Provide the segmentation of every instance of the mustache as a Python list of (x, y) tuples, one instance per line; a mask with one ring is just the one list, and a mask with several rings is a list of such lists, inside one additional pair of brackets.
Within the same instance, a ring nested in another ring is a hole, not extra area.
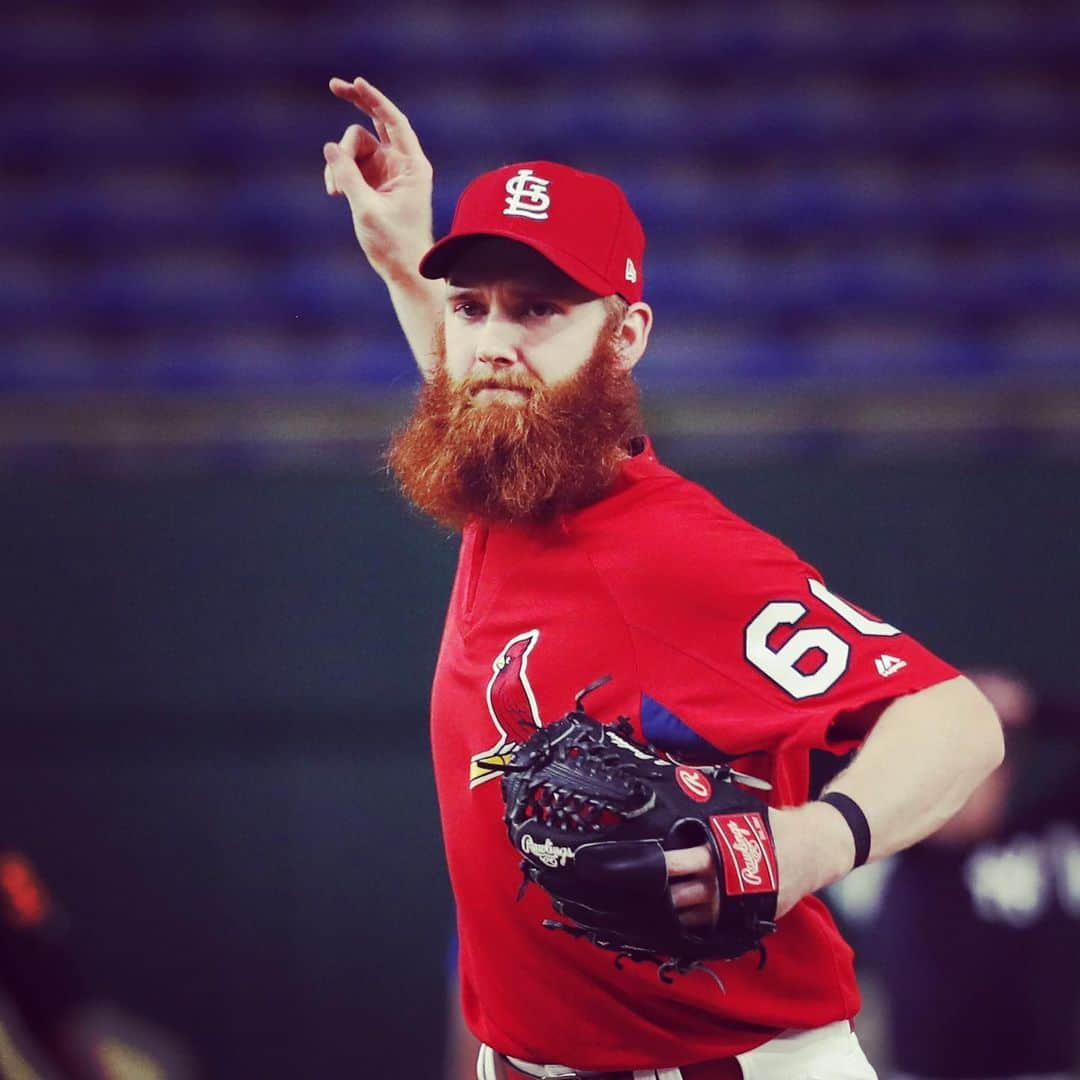
[(540, 385), (539, 381), (526, 375), (517, 374), (499, 378), (489, 375), (467, 380), (463, 387), (470, 397), (484, 390), (506, 390), (521, 391), (530, 395), (538, 389)]

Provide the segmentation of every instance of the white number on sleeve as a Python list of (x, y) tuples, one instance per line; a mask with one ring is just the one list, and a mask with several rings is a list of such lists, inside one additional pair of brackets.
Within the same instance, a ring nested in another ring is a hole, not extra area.
[[(747, 660), (792, 697), (799, 700), (825, 694), (847, 671), (851, 648), (847, 641), (827, 627), (805, 627), (794, 631), (781, 646), (772, 649), (768, 642), (769, 636), (780, 626), (796, 626), (809, 612), (802, 603), (789, 600), (769, 602), (748, 624), (745, 631), (745, 653)], [(809, 591), (863, 636), (896, 636), (902, 632), (889, 624), (871, 619), (832, 593), (819, 581), (807, 579)], [(808, 673), (799, 670), (797, 665), (810, 651), (817, 649), (825, 658), (814, 671)]]
[(839, 615), (863, 636), (898, 636), (902, 631), (884, 622), (874, 620), (854, 608), (841, 598), (830, 592), (822, 582), (812, 579), (807, 579), (810, 592)]

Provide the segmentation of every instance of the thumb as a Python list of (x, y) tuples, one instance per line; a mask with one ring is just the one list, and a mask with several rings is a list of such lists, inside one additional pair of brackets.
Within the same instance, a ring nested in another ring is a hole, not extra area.
[(356, 163), (351, 156), (343, 152), (338, 143), (328, 142), (323, 146), (323, 152), (333, 185), (337, 192), (343, 193), (354, 210), (366, 204), (371, 192)]

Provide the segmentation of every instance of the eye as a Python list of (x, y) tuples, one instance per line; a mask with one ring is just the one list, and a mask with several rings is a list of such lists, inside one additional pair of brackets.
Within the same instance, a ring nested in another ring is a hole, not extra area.
[(535, 301), (528, 304), (526, 311), (526, 315), (533, 318), (545, 318), (559, 313), (560, 309), (555, 303), (547, 301)]
[(479, 317), (483, 312), (482, 305), (475, 300), (469, 299), (463, 299), (453, 302), (452, 307), (453, 312), (462, 316), (467, 319), (471, 319)]

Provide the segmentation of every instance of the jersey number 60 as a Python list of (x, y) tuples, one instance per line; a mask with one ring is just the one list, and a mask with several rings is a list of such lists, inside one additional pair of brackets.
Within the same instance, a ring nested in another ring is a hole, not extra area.
[[(768, 643), (769, 635), (779, 627), (795, 625), (808, 613), (807, 607), (799, 601), (771, 601), (747, 625), (745, 633), (745, 655), (747, 660), (795, 699), (804, 699), (826, 693), (847, 670), (851, 645), (828, 627), (804, 627), (793, 632), (782, 645), (774, 649)], [(902, 631), (886, 623), (873, 620), (830, 592), (821, 582), (807, 578), (809, 591), (863, 636), (886, 637), (899, 635)], [(801, 671), (796, 665), (814, 649), (823, 653), (824, 659), (812, 672)]]

